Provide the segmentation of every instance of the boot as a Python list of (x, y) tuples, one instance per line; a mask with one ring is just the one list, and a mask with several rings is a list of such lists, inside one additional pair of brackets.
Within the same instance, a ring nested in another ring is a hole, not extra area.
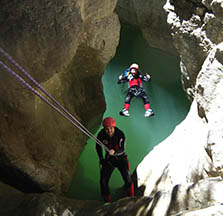
[(153, 116), (154, 115), (154, 111), (153, 113), (152, 109), (147, 109), (145, 113), (145, 117)]
[(127, 191), (128, 195), (128, 196), (133, 197), (134, 195), (134, 187), (133, 182), (130, 187), (129, 187)]
[(111, 203), (112, 202), (111, 197), (111, 195), (109, 193), (108, 195), (104, 195), (103, 197), (105, 202), (107, 202)]
[(124, 108), (121, 112), (120, 110), (120, 115), (127, 116), (127, 117), (130, 116), (129, 112), (127, 112), (129, 111)]

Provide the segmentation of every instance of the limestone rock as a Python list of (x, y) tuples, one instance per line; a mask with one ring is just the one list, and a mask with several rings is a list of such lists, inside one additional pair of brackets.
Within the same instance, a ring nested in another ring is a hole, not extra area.
[[(168, 190), (174, 186), (174, 185), (188, 183), (197, 181), (206, 177), (208, 177), (208, 171), (213, 172), (215, 171), (210, 158), (205, 150), (204, 144), (208, 138), (202, 135), (206, 132), (206, 136), (208, 132), (206, 124), (196, 116), (196, 103), (194, 103), (186, 119), (179, 125), (176, 128), (168, 138), (154, 148), (143, 160), (138, 166), (136, 170), (137, 176), (138, 187), (146, 186), (145, 187), (144, 195), (150, 196), (150, 195), (159, 191)], [(182, 141), (182, 135), (185, 137)], [(193, 121), (193, 125), (191, 125), (191, 121)], [(200, 130), (202, 134), (198, 134)]]
[[(156, 203), (155, 207), (159, 213), (153, 215), (169, 215), (173, 214), (192, 215), (200, 215), (217, 214), (222, 215), (222, 208), (220, 196), (223, 179), (223, 162), (222, 158), (223, 150), (222, 146), (223, 122), (222, 108), (223, 100), (223, 93), (222, 89), (223, 83), (223, 63), (222, 59), (223, 45), (220, 43), (212, 49), (205, 60), (196, 80), (194, 99), (189, 112), (186, 118), (173, 132), (168, 138), (154, 148), (143, 160), (139, 165), (136, 170), (135, 176), (140, 192), (144, 195), (152, 197), (158, 193), (162, 194), (166, 193), (167, 197), (162, 195), (159, 202)], [(182, 191), (187, 191), (187, 195), (178, 192), (179, 186), (183, 188), (190, 184), (189, 188)], [(196, 184), (199, 189), (193, 192), (191, 190)], [(172, 197), (168, 197), (169, 191), (172, 191)], [(177, 187), (177, 193), (176, 195), (174, 187)]]
[(166, 0), (139, 0), (141, 1), (135, 0), (119, 0), (117, 6), (116, 11), (122, 24), (122, 25), (133, 26), (140, 30), (144, 38), (151, 47), (154, 47), (170, 53), (176, 56), (176, 50), (173, 45), (169, 27), (167, 23), (167, 15), (163, 7), (165, 4)]
[(75, 200), (56, 195), (52, 193), (32, 194), (25, 194), (16, 190), (9, 186), (0, 183), (0, 215), (6, 215), (15, 216), (22, 215), (26, 216), (33, 215), (58, 215), (82, 216), (80, 215), (90, 216), (123, 215), (121, 216), (134, 215), (152, 215), (156, 216), (161, 215), (212, 215), (222, 215), (223, 206), (222, 205), (221, 199), (223, 184), (222, 180), (218, 178), (210, 178), (198, 181), (196, 184), (191, 184), (177, 185), (171, 190), (163, 192), (158, 192), (150, 197), (145, 196), (139, 197), (127, 197), (110, 204), (104, 204), (100, 201), (88, 200), (83, 201), (79, 200)]
[[(171, 52), (176, 48), (181, 60), (182, 84), (192, 102), (191, 108), (186, 118), (173, 132), (168, 138), (158, 145), (144, 158), (135, 171), (136, 188), (137, 196), (132, 198), (125, 198), (111, 204), (101, 205), (101, 203), (75, 201), (64, 199), (53, 194), (41, 194), (29, 195), (0, 186), (1, 204), (7, 206), (8, 211), (21, 211), (35, 211), (42, 214), (93, 215), (151, 215), (155, 216), (166, 215), (223, 215), (222, 201), (223, 171), (222, 149), (223, 119), (222, 111), (223, 97), (222, 89), (223, 83), (223, 48), (222, 17), (222, 2), (218, 0), (140, 1), (133, 0), (129, 1), (120, 0), (116, 9), (123, 24), (133, 25), (140, 29), (150, 45)], [(104, 101), (102, 93), (101, 76), (105, 66), (113, 56), (118, 43), (120, 26), (118, 19), (114, 12), (117, 1), (84, 1), (78, 0), (72, 2), (68, 1), (56, 2), (48, 1), (44, 3), (10, 2), (2, 3), (0, 11), (0, 21), (1, 32), (5, 33), (0, 35), (0, 45), (16, 58), (45, 88), (89, 127), (95, 126), (104, 110)], [(12, 184), (16, 182), (16, 187), (28, 191), (65, 191), (71, 180), (73, 170), (83, 146), (79, 143), (83, 143), (87, 139), (54, 112), (49, 112), (48, 108), (40, 99), (28, 92), (19, 84), (15, 82), (6, 75), (2, 75), (0, 81), (1, 86), (0, 95), (1, 131), (0, 148), (0, 178)], [(84, 115), (90, 108), (92, 115)], [(76, 204), (81, 204), (79, 209)]]
[(216, 18), (220, 20), (222, 23), (223, 21), (223, 2), (220, 0), (214, 0), (210, 2), (209, 1), (209, 5), (207, 2), (207, 6), (212, 9), (214, 14), (215, 14)]
[[(48, 0), (43, 2), (23, 1), (1, 1), (0, 16), (0, 47), (6, 51), (29, 73), (62, 105), (90, 130), (94, 129), (98, 126), (103, 114), (105, 107), (101, 78), (104, 68), (114, 55), (119, 41), (120, 24), (117, 15), (113, 12), (118, 0), (109, 0), (105, 2), (97, 0), (93, 2), (77, 0), (73, 1), (56, 1)], [(30, 92), (0, 67), (1, 74), (0, 85), (0, 135), (0, 179), (26, 192), (37, 192), (44, 191), (65, 192), (69, 186), (73, 177), (79, 155), (82, 150), (87, 137), (39, 98)], [(1, 54), (0, 60), (18, 72)]]
[(195, 93), (195, 85), (197, 76), (200, 70), (202, 65), (208, 54), (215, 46), (223, 40), (223, 32), (218, 30), (223, 28), (223, 24), (221, 20), (221, 16), (218, 11), (221, 10), (221, 5), (216, 2), (218, 1), (204, 1), (203, 5), (201, 1), (172, 1), (168, 0), (164, 7), (168, 14), (167, 22), (170, 26), (174, 44), (177, 49), (181, 59), (182, 82), (184, 88), (187, 93), (189, 97), (192, 101)]
[(24, 216), (37, 215), (35, 216), (44, 215), (56, 215), (61, 216), (68, 215), (72, 216), (77, 215), (88, 215), (90, 216), (92, 212), (96, 211), (97, 208), (103, 204), (101, 201), (88, 201), (74, 200), (57, 195), (52, 193), (32, 194), (25, 194), (16, 190), (9, 186), (4, 184), (0, 183), (0, 215), (15, 216), (23, 215)]
[(222, 144), (223, 138), (222, 133), (223, 135), (223, 117), (222, 113), (223, 95), (223, 61), (222, 57), (223, 51), (223, 43), (221, 43), (213, 49), (210, 53), (205, 61), (199, 74), (197, 79), (196, 88), (196, 98), (199, 109), (199, 116), (205, 118), (207, 122), (209, 127), (207, 145), (207, 150), (210, 155), (213, 164), (218, 171), (219, 175), (223, 177), (223, 163), (222, 159), (223, 149)]
[(158, 192), (152, 196), (135, 197), (131, 198), (130, 197), (122, 199), (113, 203), (98, 207), (96, 211), (92, 211), (92, 215), (102, 216), (111, 215), (120, 215), (124, 216), (133, 215), (151, 215), (155, 216), (166, 215), (168, 216), (173, 215), (203, 215), (208, 215), (208, 213), (216, 214), (222, 215), (222, 211), (223, 209), (221, 195), (223, 191), (223, 181), (219, 178), (209, 178), (207, 179), (198, 181), (196, 184), (192, 184), (176, 185), (172, 189), (168, 191)]
[[(222, 7), (221, 1), (201, 1), (197, 0), (187, 1), (181, 1), (167, 1), (164, 7), (168, 14), (167, 22), (169, 23), (174, 44), (177, 49), (181, 59), (181, 69), (184, 88), (192, 102), (191, 108), (186, 118), (173, 132), (168, 138), (154, 148), (143, 160), (137, 167), (134, 178), (136, 179), (137, 195), (143, 195), (143, 198), (138, 198), (134, 201), (130, 199), (123, 199), (109, 206), (104, 207), (104, 216), (109, 210), (116, 209), (114, 214), (127, 215), (152, 215), (156, 216), (165, 215), (223, 215), (222, 201), (221, 199), (223, 179), (222, 181), (222, 170), (223, 164), (222, 155), (223, 151), (222, 146), (223, 123), (222, 106), (223, 102), (222, 89), (223, 84), (222, 39), (222, 24), (221, 13)], [(137, 16), (132, 16), (131, 23), (137, 24)], [(126, 4), (132, 5), (132, 2), (122, 1)], [(126, 206), (131, 206), (127, 210)], [(118, 206), (123, 206), (119, 209), (118, 210)]]

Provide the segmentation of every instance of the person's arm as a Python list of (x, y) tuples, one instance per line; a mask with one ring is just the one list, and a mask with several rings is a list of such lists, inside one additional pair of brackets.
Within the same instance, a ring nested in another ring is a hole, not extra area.
[(98, 144), (96, 144), (96, 149), (99, 159), (99, 160), (103, 159), (103, 154), (102, 147)]
[(128, 81), (128, 77), (127, 76), (123, 76), (123, 75), (122, 73), (119, 77), (118, 82), (116, 83), (120, 84), (124, 83)]
[[(103, 160), (103, 152), (102, 147), (98, 144), (96, 142), (96, 151), (98, 155), (100, 161)], [(97, 139), (101, 140), (100, 139), (100, 132), (99, 135), (98, 134)]]
[(119, 144), (118, 142), (119, 148), (120, 149), (115, 150), (115, 154), (121, 154), (125, 152), (125, 135), (124, 134), (120, 129), (119, 134), (119, 142), (118, 140)]
[(151, 81), (151, 77), (147, 72), (146, 75), (144, 75), (140, 74), (140, 78), (144, 81), (146, 82)]

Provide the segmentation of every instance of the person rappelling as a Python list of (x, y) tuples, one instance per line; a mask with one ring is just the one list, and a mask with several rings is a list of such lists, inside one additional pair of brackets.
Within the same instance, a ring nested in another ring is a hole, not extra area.
[(142, 86), (142, 81), (146, 82), (151, 81), (151, 77), (147, 72), (146, 75), (141, 74), (139, 70), (139, 65), (135, 63), (134, 63), (128, 68), (130, 69), (125, 70), (125, 74), (124, 75), (122, 74), (120, 75), (118, 80), (118, 84), (122, 84), (123, 83), (128, 82), (128, 90), (124, 105), (124, 107), (121, 112), (120, 110), (120, 115), (126, 116), (130, 116), (129, 111), (130, 103), (133, 97), (140, 97), (143, 99), (145, 111), (145, 117), (152, 116), (154, 115), (154, 113), (150, 107), (150, 103), (147, 95), (145, 91)]
[(109, 188), (109, 180), (115, 168), (119, 168), (118, 169), (124, 181), (128, 196), (134, 196), (134, 187), (133, 182), (131, 178), (128, 157), (125, 151), (125, 136), (122, 130), (116, 127), (116, 123), (114, 118), (110, 117), (106, 117), (103, 121), (102, 124), (104, 128), (98, 133), (97, 138), (99, 140), (103, 143), (103, 147), (106, 147), (106, 153), (103, 157), (103, 150), (102, 145), (96, 144), (96, 150), (99, 158), (99, 162), (102, 166), (100, 173), (100, 181), (101, 193), (105, 202), (111, 202), (112, 200)]

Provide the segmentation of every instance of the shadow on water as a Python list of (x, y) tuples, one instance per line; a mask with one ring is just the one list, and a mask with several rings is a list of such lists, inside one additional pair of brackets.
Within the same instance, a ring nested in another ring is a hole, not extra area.
[[(129, 157), (131, 172), (133, 172), (142, 159), (151, 151), (153, 147), (169, 136), (177, 125), (186, 117), (190, 105), (182, 88), (180, 78), (179, 59), (174, 56), (170, 56), (156, 49), (149, 47), (143, 39), (140, 33), (135, 30), (126, 29), (122, 29), (120, 43), (115, 56), (106, 68), (102, 80), (104, 88), (104, 93), (106, 101), (106, 111), (103, 117), (112, 116), (116, 119), (117, 127), (123, 130), (126, 136), (126, 151)], [(99, 184), (99, 169), (98, 160), (95, 149), (95, 143), (89, 140), (80, 157), (76, 175), (74, 178), (68, 194), (71, 197), (79, 199), (101, 199)], [(130, 117), (123, 117), (118, 114), (123, 107), (127, 89), (127, 84), (117, 84), (118, 77), (133, 62), (139, 63), (141, 72), (150, 74), (153, 81), (149, 83), (144, 83), (144, 87), (149, 97), (151, 104), (151, 108), (155, 111), (155, 116), (147, 118), (144, 117), (144, 111), (143, 101), (139, 98), (133, 98), (130, 107)], [(110, 181), (110, 188), (113, 196), (120, 196), (119, 188), (123, 186), (123, 181), (117, 169), (113, 174)], [(99, 127), (97, 134), (102, 127)]]
[[(97, 177), (93, 180), (92, 181), (92, 177), (97, 176), (98, 176), (98, 174), (89, 172), (90, 171), (86, 169), (88, 168), (79, 160), (77, 171), (75, 177), (72, 182), (72, 185), (69, 190), (69, 197), (72, 197), (78, 199), (82, 199), (89, 200), (87, 199), (94, 200), (101, 200), (99, 184), (98, 185), (99, 179), (98, 180)], [(87, 175), (91, 175), (89, 174), (93, 175), (90, 177)], [(98, 173), (99, 171), (99, 165), (98, 167)], [(75, 194), (75, 196), (72, 195)]]

